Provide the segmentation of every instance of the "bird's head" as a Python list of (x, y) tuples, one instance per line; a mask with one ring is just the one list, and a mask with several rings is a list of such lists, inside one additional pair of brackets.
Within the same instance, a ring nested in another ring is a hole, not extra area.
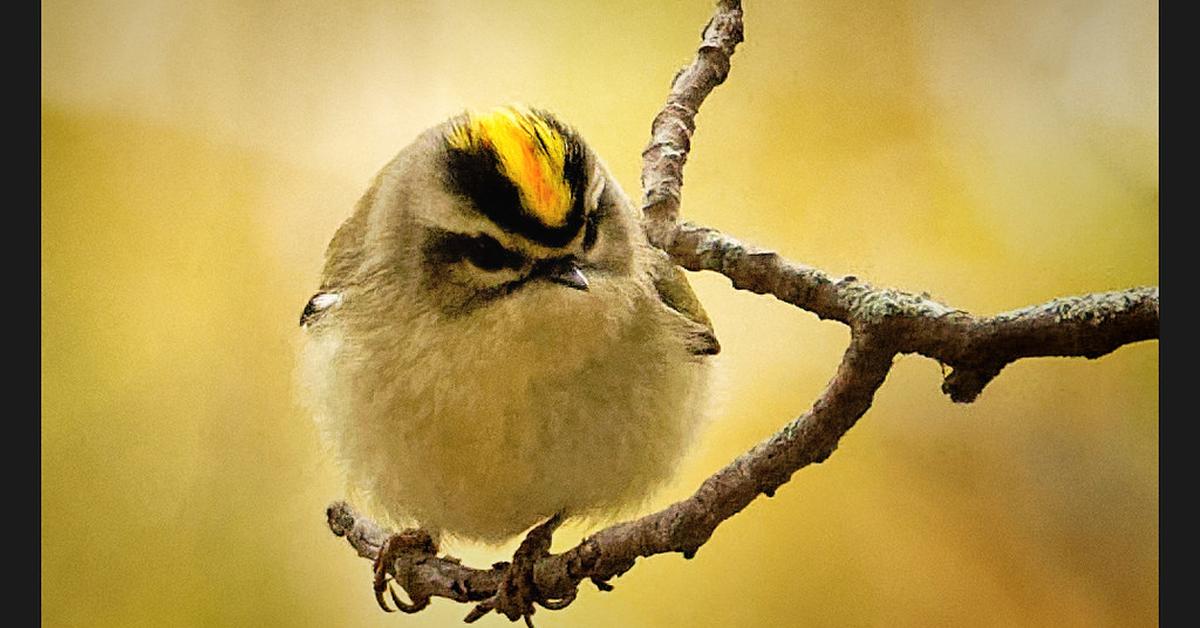
[(462, 314), (526, 294), (558, 290), (564, 298), (586, 299), (599, 282), (631, 273), (633, 233), (637, 210), (575, 131), (545, 111), (518, 106), (506, 106), (483, 112), (468, 112), (437, 126), (417, 142), (417, 151), (399, 156), (382, 175), (384, 186), (394, 176), (398, 193), (379, 195), (374, 200), (399, 210), (410, 236), (396, 246), (404, 250), (423, 293), (444, 313)]

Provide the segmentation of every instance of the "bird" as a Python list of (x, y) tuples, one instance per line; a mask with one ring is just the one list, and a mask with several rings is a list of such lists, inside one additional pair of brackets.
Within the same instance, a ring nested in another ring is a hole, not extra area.
[[(355, 500), (388, 523), (420, 530), (437, 546), (445, 537), (498, 545), (539, 524), (553, 530), (562, 520), (605, 521), (634, 511), (670, 479), (708, 415), (713, 356), (721, 351), (712, 323), (681, 269), (643, 235), (640, 212), (602, 161), (574, 129), (546, 110), (510, 103), (489, 109), (465, 111), (427, 129), (380, 170), (327, 246), (319, 288), (305, 306), (299, 321), (306, 335), (298, 366), (304, 399)], [(376, 598), (384, 609), (380, 571), (377, 561)]]

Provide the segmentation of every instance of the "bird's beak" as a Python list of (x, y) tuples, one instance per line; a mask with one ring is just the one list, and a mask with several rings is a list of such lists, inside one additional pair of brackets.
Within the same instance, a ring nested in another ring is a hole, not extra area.
[(547, 270), (544, 277), (551, 281), (574, 289), (586, 291), (589, 287), (589, 282), (577, 264), (571, 260), (564, 260), (556, 263)]

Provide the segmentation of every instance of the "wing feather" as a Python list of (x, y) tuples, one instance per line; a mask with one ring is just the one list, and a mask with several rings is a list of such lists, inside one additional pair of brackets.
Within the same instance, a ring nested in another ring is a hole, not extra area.
[(688, 320), (694, 329), (689, 339), (693, 353), (697, 355), (714, 355), (720, 352), (720, 345), (715, 335), (712, 323), (699, 300), (693, 291), (684, 273), (665, 253), (656, 250), (651, 270), (654, 286), (664, 304)]

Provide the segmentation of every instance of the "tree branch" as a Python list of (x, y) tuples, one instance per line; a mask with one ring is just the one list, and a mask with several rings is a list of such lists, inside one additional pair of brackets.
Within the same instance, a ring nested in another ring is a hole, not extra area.
[(954, 309), (925, 296), (872, 287), (851, 276), (834, 280), (819, 270), (787, 261), (775, 252), (753, 249), (716, 230), (683, 223), (677, 231), (668, 251), (676, 263), (691, 271), (712, 270), (729, 277), (735, 288), (773, 296), (825, 319), (837, 320), (854, 328), (871, 327), (893, 339), (900, 353), (918, 353), (953, 368), (942, 388), (956, 402), (971, 402), (1006, 365), (1020, 358), (1051, 356), (1100, 357), (1127, 343), (1158, 337), (1159, 293), (1157, 286), (1058, 299), (1039, 305), (982, 318)]
[[(932, 300), (929, 296), (872, 287), (852, 277), (833, 279), (820, 270), (788, 261), (776, 253), (749, 247), (718, 231), (678, 222), (682, 173), (698, 108), (713, 88), (725, 80), (735, 46), (742, 41), (741, 2), (721, 0), (704, 31), (696, 59), (676, 75), (666, 104), (653, 122), (651, 142), (643, 154), (644, 224), (648, 237), (685, 269), (717, 271), (730, 279), (734, 288), (766, 294), (851, 328), (851, 342), (836, 373), (811, 409), (704, 481), (694, 494), (664, 510), (601, 530), (568, 551), (538, 560), (534, 570), (534, 583), (550, 609), (563, 608), (574, 600), (579, 584), (586, 579), (607, 591), (607, 581), (631, 569), (637, 558), (678, 551), (690, 559), (723, 521), (740, 512), (760, 494), (770, 496), (798, 470), (831, 456), (841, 438), (870, 407), (875, 391), (882, 385), (898, 353), (917, 353), (952, 367), (941, 388), (956, 402), (971, 402), (1011, 361), (1034, 356), (1102, 356), (1125, 344), (1158, 337), (1159, 295), (1157, 286), (1063, 298), (989, 317), (978, 317)], [(389, 571), (413, 602), (396, 606), (414, 612), (425, 607), (434, 596), (466, 603), (493, 597), (504, 575), (504, 564), (476, 570), (421, 546), (397, 557)], [(361, 557), (375, 559), (389, 533), (357, 515), (347, 503), (337, 501), (326, 512), (332, 532), (346, 538)]]
[(727, 78), (730, 68), (730, 60), (736, 46), (743, 41), (742, 13), (740, 0), (719, 0), (714, 14), (703, 30), (701, 44), (694, 60), (675, 75), (665, 106), (652, 121), (651, 139), (643, 153), (643, 169), (642, 176), (644, 228), (651, 243), (665, 249), (669, 243), (678, 220), (681, 198), (682, 170), (690, 150), (690, 139), (695, 129), (695, 118), (702, 103), (712, 90)]

